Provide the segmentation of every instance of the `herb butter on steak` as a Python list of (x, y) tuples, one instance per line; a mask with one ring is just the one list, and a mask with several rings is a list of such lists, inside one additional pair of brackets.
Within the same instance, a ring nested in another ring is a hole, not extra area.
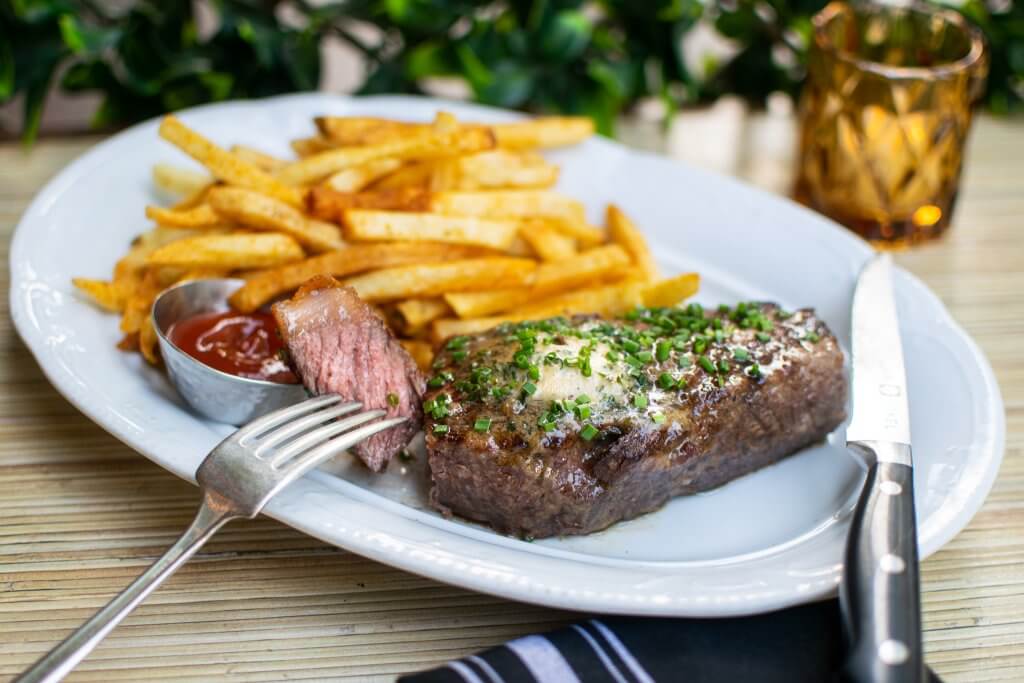
[(442, 510), (490, 525), (503, 533), (534, 537), (590, 533), (659, 508), (673, 496), (706, 491), (772, 463), (824, 438), (844, 420), (847, 389), (842, 352), (830, 331), (809, 309), (788, 313), (771, 304), (743, 303), (707, 313), (696, 303), (684, 308), (639, 309), (617, 320), (583, 317), (502, 325), (481, 335), (451, 338), (437, 357), (424, 402), (426, 442), (433, 485), (432, 502)]

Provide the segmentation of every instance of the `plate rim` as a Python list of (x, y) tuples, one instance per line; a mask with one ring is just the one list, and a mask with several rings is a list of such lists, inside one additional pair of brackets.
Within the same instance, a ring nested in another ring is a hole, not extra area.
[[(122, 137), (153, 124), (156, 118), (135, 124), (89, 148), (63, 168), (41, 188), (19, 219), (10, 243), (10, 309), (15, 328), (52, 386), (67, 400), (102, 429), (159, 466), (194, 483), (193, 474), (177, 472), (147, 453), (148, 446), (121, 427), (121, 419), (111, 405), (91, 403), (74, 381), (75, 375), (52, 354), (47, 354), (45, 340), (37, 339), (37, 328), (31, 322), (31, 308), (20, 295), (24, 278), (18, 263), (29, 239), (26, 227), (43, 207), (55, 199), (110, 147)], [(824, 597), (834, 591), (834, 580), (830, 586), (800, 594), (777, 595), (723, 604), (713, 602), (703, 608), (692, 605), (681, 611), (677, 604), (648, 606), (639, 611), (632, 605), (614, 601), (601, 604), (572, 597), (561, 587), (534, 582), (527, 593), (473, 572), (454, 577), (428, 561), (398, 565), (403, 569), (446, 583), (515, 600), (568, 609), (594, 609), (608, 613), (690, 616), (721, 616), (758, 613)], [(992, 407), (993, 424), (985, 449), (990, 454), (978, 490), (985, 493), (970, 498), (949, 523), (920, 549), (922, 559), (942, 547), (968, 524), (983, 504), (995, 480), (1005, 449), (1005, 412), (995, 374), (983, 352), (949, 312), (939, 298), (917, 277), (899, 268), (899, 277), (915, 289), (915, 294), (943, 313), (941, 324), (967, 348), (980, 369), (985, 401)], [(473, 104), (418, 97), (395, 95), (355, 98), (325, 93), (301, 93), (261, 99), (208, 104), (179, 112), (186, 116), (196, 112), (235, 106), (252, 107), (291, 101), (378, 102), (415, 102), (417, 106), (458, 107), (505, 119), (521, 117), (520, 113)], [(272, 505), (266, 512), (285, 523), (326, 542), (394, 566), (394, 556), (366, 543), (341, 544), (337, 538)], [(817, 214), (782, 197), (743, 183), (731, 177), (682, 164), (692, 172), (715, 177), (717, 181), (742, 186), (745, 192), (758, 194), (775, 202), (783, 201), (822, 220)], [(831, 225), (864, 260), (874, 249), (848, 231), (835, 224)], [(620, 153), (678, 163), (660, 156), (627, 147), (619, 143), (602, 139), (596, 142)], [(308, 486), (316, 479), (315, 475), (292, 486)]]

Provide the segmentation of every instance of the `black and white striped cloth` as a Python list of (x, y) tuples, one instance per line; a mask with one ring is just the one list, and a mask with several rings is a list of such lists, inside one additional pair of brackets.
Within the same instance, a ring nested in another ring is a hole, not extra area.
[[(452, 661), (436, 669), (400, 678), (401, 683), (652, 683), (683, 681), (687, 683), (792, 683), (833, 681), (840, 662), (841, 648), (838, 602), (830, 600), (758, 616), (728, 619), (651, 619), (608, 617), (593, 618), (547, 634), (526, 636), (478, 654)], [(932, 673), (930, 683), (941, 683)]]

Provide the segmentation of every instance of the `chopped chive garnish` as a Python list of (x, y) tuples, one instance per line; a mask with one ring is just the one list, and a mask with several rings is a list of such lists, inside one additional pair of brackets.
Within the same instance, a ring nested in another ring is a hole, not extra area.
[(659, 362), (663, 362), (667, 360), (671, 351), (671, 344), (667, 341), (658, 341), (656, 348), (656, 352), (655, 354), (656, 358)]
[(582, 428), (580, 432), (580, 436), (583, 440), (587, 441), (591, 441), (599, 432), (599, 430), (591, 424), (587, 424)]
[(753, 377), (758, 378), (762, 376), (762, 372), (758, 364), (754, 362), (754, 364), (750, 366), (745, 369), (745, 373), (749, 376)]
[(640, 349), (640, 345), (635, 341), (630, 339), (625, 339), (622, 343), (624, 349), (630, 353), (634, 353)]
[(661, 373), (657, 379), (657, 385), (661, 388), (666, 390), (676, 386), (677, 382), (670, 374), (666, 373)]
[(715, 373), (716, 369), (714, 364), (707, 356), (701, 355), (698, 360), (698, 362), (703, 369), (709, 373)]
[(455, 362), (460, 362), (466, 358), (468, 354), (468, 352), (464, 350), (456, 350), (451, 353), (452, 360)]
[(534, 383), (530, 382), (526, 382), (523, 386), (522, 389), (525, 394), (529, 396), (534, 395), (538, 391), (538, 387)]
[(813, 331), (808, 331), (803, 338), (810, 343), (817, 343), (820, 339), (819, 335)]
[(767, 343), (771, 340), (771, 336), (763, 332), (758, 332), (756, 336), (759, 341)]
[(666, 418), (664, 414), (660, 413), (656, 413), (651, 416), (652, 421), (656, 424), (661, 424), (665, 422)]
[(456, 336), (449, 340), (446, 344), (445, 348), (448, 350), (455, 350), (462, 349), (469, 343), (469, 336)]
[(398, 395), (394, 393), (388, 393), (386, 397), (387, 402), (390, 406), (394, 407), (399, 405), (400, 400)]
[(683, 368), (691, 367), (692, 363), (691, 359), (687, 356), (679, 356), (678, 362), (679, 366)]
[(722, 358), (718, 363), (717, 368), (720, 373), (727, 373), (730, 369), (730, 365), (728, 361)]
[(733, 349), (733, 357), (738, 361), (743, 362), (748, 360), (750, 356), (748, 351), (743, 348), (738, 347)]
[(724, 387), (725, 385), (725, 381), (724, 376), (721, 375), (717, 376), (717, 383), (719, 387)]
[(528, 377), (532, 380), (539, 380), (540, 376), (540, 372), (538, 366), (534, 365), (530, 365), (527, 371)]
[(475, 420), (474, 425), (474, 430), (478, 432), (485, 432), (489, 431), (491, 424), (491, 419), (487, 417), (483, 417)]
[(589, 404), (591, 401), (590, 397), (585, 394), (582, 394), (576, 398), (574, 402), (578, 405)]
[(449, 429), (448, 425), (440, 424), (435, 424), (432, 429), (433, 433), (437, 434), (441, 434), (448, 433)]
[(642, 351), (635, 354), (636, 358), (637, 358), (642, 362), (646, 364), (651, 362), (653, 359), (653, 354), (649, 351)]
[(591, 410), (590, 406), (586, 405), (578, 405), (574, 407), (574, 412), (579, 420), (584, 420), (589, 418), (591, 414)]
[(638, 394), (633, 397), (633, 405), (638, 409), (645, 409), (648, 405), (648, 399), (646, 395), (642, 394)]

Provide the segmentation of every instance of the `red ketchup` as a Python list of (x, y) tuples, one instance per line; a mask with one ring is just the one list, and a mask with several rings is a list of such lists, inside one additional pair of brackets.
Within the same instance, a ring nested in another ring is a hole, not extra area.
[(299, 380), (280, 356), (283, 343), (273, 316), (264, 312), (245, 314), (233, 311), (200, 314), (184, 319), (173, 324), (168, 332), (169, 339), (181, 350), (212, 368), (241, 377), (287, 384), (296, 384)]

